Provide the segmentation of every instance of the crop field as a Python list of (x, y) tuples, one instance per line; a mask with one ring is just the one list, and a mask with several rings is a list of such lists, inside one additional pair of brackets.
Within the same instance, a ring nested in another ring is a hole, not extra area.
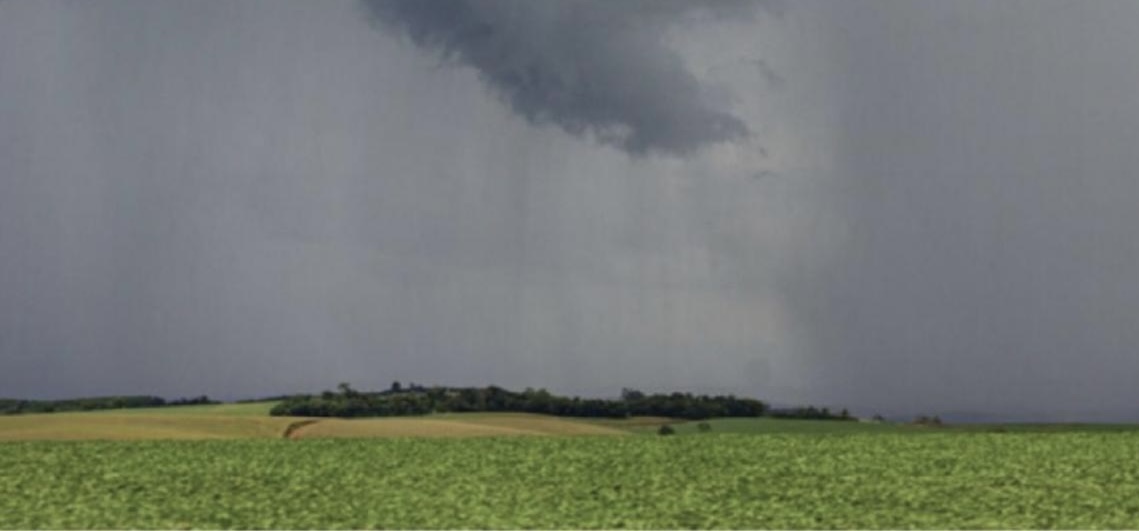
[[(724, 418), (705, 421), (714, 433), (767, 434), (843, 434), (866, 433), (912, 433), (924, 429), (913, 425), (891, 423), (845, 422), (826, 420), (793, 420), (762, 417), (758, 418)], [(694, 434), (699, 432), (698, 426), (702, 422), (694, 421), (668, 422), (678, 435)], [(653, 425), (630, 425), (629, 430), (638, 433), (656, 433), (660, 423)]]
[(279, 402), (273, 401), (264, 402), (230, 403), (201, 405), (191, 405), (167, 407), (119, 409), (114, 409), (85, 412), (85, 414), (100, 415), (177, 415), (200, 416), (269, 416), (269, 411)]
[(87, 440), (204, 439), (233, 438), (280, 437), (288, 425), (297, 420), (285, 417), (221, 416), (174, 414), (156, 414), (134, 413), (116, 414), (91, 412), (87, 413), (61, 413), (18, 415), (0, 417), (0, 441)]
[(1139, 518), (1139, 433), (1055, 433), (801, 434), (705, 434), (675, 437), (535, 437), (178, 441), (0, 442), (0, 528), (799, 528), (1136, 528)]
[[(953, 433), (1065, 433), (1088, 432), (1133, 432), (1139, 434), (1139, 424), (1098, 424), (1094, 423), (1052, 424), (1015, 423), (1001, 424), (952, 424), (941, 426), (923, 426), (905, 423), (885, 422), (841, 422), (822, 420), (792, 420), (762, 417), (758, 418), (731, 418), (711, 419), (706, 422), (713, 433), (768, 434), (886, 434), (891, 433), (906, 434)], [(653, 423), (632, 423), (623, 427), (631, 432), (647, 434), (655, 433), (661, 423), (669, 423), (678, 435), (698, 434), (700, 422), (692, 421), (678, 422), (665, 419)]]
[(450, 414), (425, 417), (401, 417), (345, 420), (341, 419), (324, 419), (299, 429), (294, 434), (294, 438), (351, 437), (463, 437), (529, 435), (626, 435), (627, 431), (586, 422), (544, 415), (497, 413), (493, 414)]
[(247, 438), (271, 438), (280, 437), (288, 425), (299, 420), (285, 417), (269, 417), (268, 412), (274, 402), (227, 404), (104, 410), (98, 411), (0, 416), (0, 440), (127, 440)]
[[(468, 413), (407, 417), (356, 419), (305, 419), (297, 417), (269, 417), (265, 405), (248, 404), (174, 407), (149, 409), (0, 416), (0, 441), (107, 440), (161, 440), (239, 438), (281, 438), (287, 434), (292, 438), (452, 437), (535, 435), (558, 436), (575, 435), (626, 435), (631, 432), (616, 425), (602, 425), (580, 420), (542, 415), (506, 413)], [(289, 431), (289, 426), (299, 422), (304, 425)]]

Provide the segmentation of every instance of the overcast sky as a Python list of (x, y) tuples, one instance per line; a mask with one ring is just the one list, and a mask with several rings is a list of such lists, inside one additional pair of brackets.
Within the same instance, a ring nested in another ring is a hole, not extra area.
[(1139, 419), (1139, 52), (1139, 2), (1101, 0), (834, 0), (830, 1), (516, 0), (260, 0), (197, 2), (141, 0), (0, 0), (0, 396), (37, 398), (140, 393), (238, 398), (327, 389), (344, 380), (364, 389), (404, 382), (546, 388), (569, 394), (616, 395), (621, 387), (747, 394), (776, 402), (829, 404), (866, 412), (988, 412), (1049, 418)]

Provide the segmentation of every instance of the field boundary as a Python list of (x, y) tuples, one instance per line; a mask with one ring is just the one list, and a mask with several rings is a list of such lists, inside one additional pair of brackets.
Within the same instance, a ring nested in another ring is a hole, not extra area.
[(294, 436), (298, 430), (307, 426), (320, 422), (318, 419), (306, 419), (290, 423), (284, 430), (282, 434), (282, 438), (289, 439), (293, 439), (298, 438)]

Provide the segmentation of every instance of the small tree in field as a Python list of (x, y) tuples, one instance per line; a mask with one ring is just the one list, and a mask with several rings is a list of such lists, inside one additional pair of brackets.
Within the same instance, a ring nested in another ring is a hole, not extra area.
[(357, 397), (359, 394), (359, 392), (352, 388), (348, 382), (342, 382), (336, 387), (340, 390), (343, 397), (349, 399)]

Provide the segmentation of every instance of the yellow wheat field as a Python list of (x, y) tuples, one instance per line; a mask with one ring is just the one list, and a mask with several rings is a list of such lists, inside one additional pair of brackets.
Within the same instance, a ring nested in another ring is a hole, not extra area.
[(296, 419), (281, 417), (186, 415), (82, 413), (51, 413), (0, 417), (0, 441), (9, 440), (121, 440), (262, 438), (280, 437), (287, 426)]
[(433, 415), (425, 417), (406, 417), (355, 419), (308, 419), (297, 417), (269, 417), (265, 406), (217, 405), (123, 411), (108, 411), (0, 416), (0, 441), (37, 440), (140, 440), (187, 439), (278, 438), (285, 436), (290, 424), (299, 424), (289, 434), (289, 438), (448, 437), (576, 435), (619, 435), (629, 433), (615, 425), (541, 415), (514, 413), (466, 413)]

